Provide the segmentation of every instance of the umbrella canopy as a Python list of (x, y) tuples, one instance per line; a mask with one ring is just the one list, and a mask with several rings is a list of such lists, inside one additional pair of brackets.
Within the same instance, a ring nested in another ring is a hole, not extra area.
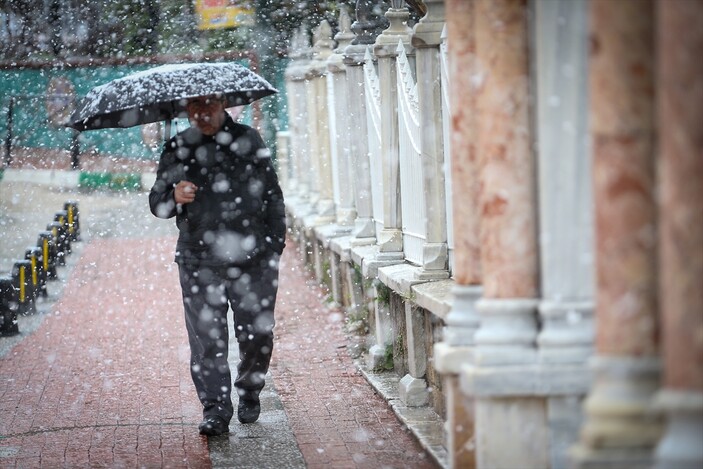
[(235, 63), (193, 63), (165, 65), (135, 73), (94, 88), (78, 103), (66, 126), (80, 131), (107, 128), (125, 128), (185, 116), (187, 99), (220, 93), (227, 99), (227, 107), (244, 105), (277, 92), (273, 86), (263, 78), (245, 67)]

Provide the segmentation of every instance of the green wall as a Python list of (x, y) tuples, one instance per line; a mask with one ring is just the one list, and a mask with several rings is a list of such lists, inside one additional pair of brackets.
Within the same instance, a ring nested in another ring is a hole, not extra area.
[[(4, 143), (7, 133), (7, 114), (10, 96), (14, 96), (13, 119), (13, 145), (27, 147), (41, 147), (69, 150), (73, 130), (53, 126), (48, 119), (45, 93), (50, 80), (56, 77), (64, 77), (73, 83), (77, 97), (81, 98), (92, 88), (128, 74), (157, 66), (140, 64), (138, 65), (114, 65), (83, 67), (20, 69), (0, 69), (0, 137)], [(85, 131), (80, 134), (81, 151), (93, 150), (106, 155), (117, 155), (143, 159), (158, 159), (161, 148), (152, 149), (143, 142), (140, 127), (124, 129), (109, 129)], [(274, 66), (274, 76), (266, 77), (281, 91), (280, 95), (263, 99), (262, 105), (270, 108), (265, 113), (267, 121), (275, 118), (278, 130), (288, 127), (285, 109), (285, 87), (283, 79), (284, 60)], [(275, 150), (275, 135), (264, 135), (266, 143)], [(251, 123), (251, 112), (248, 108), (240, 120), (246, 123)], [(181, 118), (176, 124), (176, 129), (181, 130), (189, 124)], [(248, 65), (247, 60), (242, 60), (243, 65)]]

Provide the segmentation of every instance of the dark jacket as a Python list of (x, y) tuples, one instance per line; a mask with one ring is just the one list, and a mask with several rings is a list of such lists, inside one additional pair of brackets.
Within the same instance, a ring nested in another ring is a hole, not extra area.
[[(281, 253), (285, 245), (285, 213), (282, 192), (268, 152), (258, 132), (252, 128), (234, 122), (228, 115), (221, 131), (214, 136), (206, 136), (193, 126), (181, 132), (166, 143), (159, 162), (156, 181), (149, 195), (150, 210), (156, 216), (162, 218), (175, 217), (179, 233), (175, 261), (201, 265), (224, 266), (248, 265), (255, 259)], [(187, 180), (198, 186), (194, 202), (178, 206), (174, 199), (174, 187), (180, 180)]]

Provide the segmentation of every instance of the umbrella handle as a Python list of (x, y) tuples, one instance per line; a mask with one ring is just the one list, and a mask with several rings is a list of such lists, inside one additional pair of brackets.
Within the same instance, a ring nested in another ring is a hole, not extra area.
[(173, 120), (169, 119), (165, 121), (164, 134), (164, 141), (167, 142), (171, 137), (171, 131), (172, 121)]

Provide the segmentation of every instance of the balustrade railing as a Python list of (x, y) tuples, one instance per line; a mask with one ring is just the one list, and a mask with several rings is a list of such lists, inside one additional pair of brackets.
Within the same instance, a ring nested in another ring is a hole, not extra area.
[(423, 173), (423, 167), (421, 159), (420, 134), (422, 130), (419, 119), (419, 108), (416, 83), (413, 74), (413, 67), (414, 63), (406, 53), (405, 47), (401, 42), (398, 48), (397, 67), (398, 126), (399, 138), (401, 193), (403, 243), (406, 260), (417, 265), (421, 265), (423, 260), (423, 248), (426, 238), (425, 220), (426, 216), (426, 205), (424, 200)]

